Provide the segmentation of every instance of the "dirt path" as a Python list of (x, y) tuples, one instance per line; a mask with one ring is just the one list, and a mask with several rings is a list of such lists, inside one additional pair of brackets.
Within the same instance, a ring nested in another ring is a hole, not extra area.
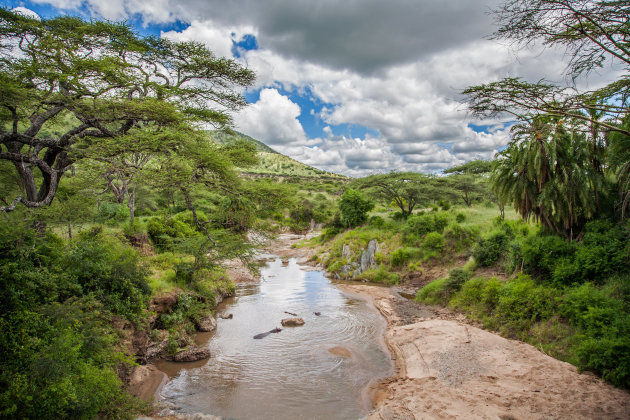
[(532, 346), (518, 341), (506, 339), (475, 326), (464, 317), (442, 309), (436, 309), (409, 301), (384, 288), (360, 285), (345, 285), (339, 287), (350, 293), (368, 296), (387, 320), (386, 341), (396, 365), (396, 375), (382, 383), (376, 407), (368, 418), (376, 420), (403, 419), (587, 419), (630, 419), (630, 393), (614, 388), (589, 373), (579, 374), (574, 366), (547, 356)]

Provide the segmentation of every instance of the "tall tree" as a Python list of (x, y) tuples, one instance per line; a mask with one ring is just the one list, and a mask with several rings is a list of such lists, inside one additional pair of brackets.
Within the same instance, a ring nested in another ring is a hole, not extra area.
[(531, 124), (516, 125), (513, 130), (513, 140), (504, 151), (500, 152), (495, 161), (492, 179), (496, 193), (500, 200), (513, 203), (516, 211), (525, 219), (534, 218), (548, 229), (570, 240), (581, 237), (585, 222), (597, 213), (597, 202), (594, 198), (596, 190), (601, 189), (603, 175), (591, 169), (591, 157), (584, 133), (566, 127), (563, 121), (555, 117), (538, 116)]
[[(463, 91), (473, 114), (483, 117), (511, 114), (523, 121), (530, 121), (537, 115), (548, 115), (560, 118), (573, 118), (592, 123), (605, 130), (630, 135), (630, 131), (618, 123), (628, 112), (628, 102), (630, 95), (630, 78), (628, 74), (630, 67), (630, 1), (589, 0), (507, 0), (493, 13), (499, 26), (492, 38), (507, 41), (518, 47), (541, 43), (547, 47), (564, 47), (569, 60), (565, 72), (573, 79), (601, 67), (607, 62), (624, 69), (625, 73), (622, 77), (597, 90), (591, 91), (579, 91), (575, 86), (565, 87), (543, 81), (532, 83), (516, 78), (506, 78), (496, 82), (470, 87)], [(590, 129), (585, 124), (582, 129)]]
[[(75, 17), (62, 17), (39, 21), (0, 8), (0, 158), (12, 162), (19, 177), (23, 193), (12, 200), (11, 204), (0, 207), (2, 211), (12, 211), (20, 202), (28, 207), (42, 207), (50, 204), (54, 197), (61, 177), (73, 164), (98, 151), (102, 139), (123, 141), (135, 138), (141, 133), (158, 135), (168, 129), (185, 130), (200, 124), (212, 124), (220, 128), (231, 124), (229, 113), (244, 106), (246, 102), (237, 90), (252, 83), (255, 75), (231, 59), (217, 58), (202, 44), (194, 42), (175, 42), (159, 38), (138, 36), (125, 24), (95, 21), (87, 22)], [(72, 122), (60, 135), (42, 135), (61, 117)]]

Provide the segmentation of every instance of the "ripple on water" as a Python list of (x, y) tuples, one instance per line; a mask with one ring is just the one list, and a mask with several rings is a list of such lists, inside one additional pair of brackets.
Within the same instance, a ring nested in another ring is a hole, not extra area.
[[(392, 367), (389, 357), (378, 344), (386, 323), (374, 309), (362, 301), (345, 296), (319, 271), (302, 271), (293, 258), (285, 267), (278, 257), (261, 270), (261, 283), (238, 288), (235, 298), (227, 300), (222, 311), (234, 314), (230, 320), (218, 319), (217, 331), (208, 342), (212, 356), (204, 366), (182, 371), (166, 385), (161, 394), (188, 413), (202, 412), (233, 419), (359, 418), (365, 416), (369, 408), (362, 392), (372, 379), (388, 375)], [(260, 340), (254, 340), (253, 336), (280, 326), (280, 320), (291, 316), (284, 311), (296, 313), (306, 321), (303, 327), (285, 328), (279, 333), (270, 335)], [(333, 354), (328, 350), (335, 347), (344, 348), (352, 355), (348, 358)], [(314, 311), (321, 312), (321, 316), (314, 315)]]

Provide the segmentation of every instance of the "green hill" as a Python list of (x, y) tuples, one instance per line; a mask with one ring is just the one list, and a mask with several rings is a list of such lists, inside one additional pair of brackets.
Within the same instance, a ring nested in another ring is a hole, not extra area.
[(326, 178), (345, 179), (345, 176), (321, 170), (302, 163), (285, 155), (282, 155), (263, 143), (251, 137), (235, 131), (231, 133), (227, 133), (219, 131), (212, 131), (208, 133), (214, 141), (223, 144), (227, 144), (240, 140), (244, 140), (253, 143), (259, 152), (259, 163), (255, 166), (242, 169), (241, 172), (246, 175), (255, 176), (292, 177), (317, 178)]

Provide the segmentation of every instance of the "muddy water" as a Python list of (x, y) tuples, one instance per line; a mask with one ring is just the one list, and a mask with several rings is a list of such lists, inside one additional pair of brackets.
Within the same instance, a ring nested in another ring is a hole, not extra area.
[[(210, 337), (204, 337), (213, 354), (207, 363), (187, 366), (168, 364), (160, 366), (173, 377), (162, 391), (162, 397), (180, 407), (182, 412), (211, 414), (231, 419), (353, 419), (365, 417), (370, 408), (369, 387), (371, 381), (389, 374), (392, 368), (391, 361), (382, 344), (382, 334), (386, 324), (373, 307), (363, 301), (344, 295), (319, 271), (306, 271), (292, 259), (286, 265), (278, 257), (262, 269), (261, 283), (240, 287), (235, 297), (225, 302), (219, 310), (233, 315), (233, 319), (218, 319), (217, 331)], [(282, 328), (280, 321), (290, 316), (285, 311), (297, 314), (305, 320), (305, 326)], [(282, 332), (270, 334), (262, 339), (253, 339), (254, 335), (271, 330), (281, 326)]]

